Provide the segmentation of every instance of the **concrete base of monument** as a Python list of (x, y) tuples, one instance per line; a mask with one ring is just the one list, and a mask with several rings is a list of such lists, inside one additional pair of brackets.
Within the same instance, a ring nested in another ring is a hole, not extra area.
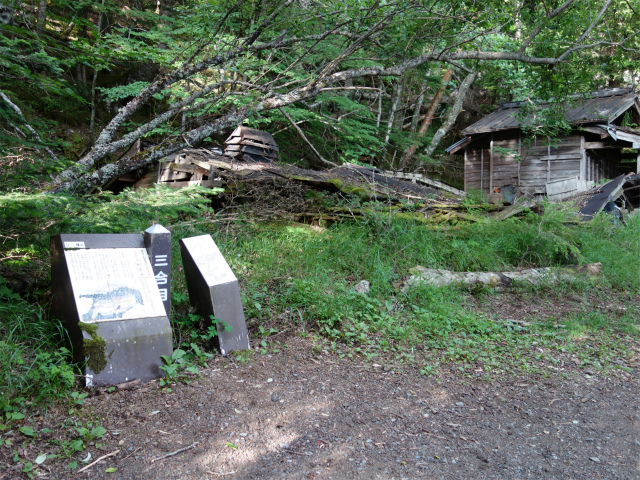
[(163, 364), (161, 355), (171, 356), (173, 350), (171, 326), (167, 317), (106, 321), (89, 324), (85, 323), (80, 324), (82, 331), (82, 354), (86, 361), (85, 370), (86, 386), (108, 386), (139, 379), (143, 382), (163, 377), (164, 373), (160, 368)]

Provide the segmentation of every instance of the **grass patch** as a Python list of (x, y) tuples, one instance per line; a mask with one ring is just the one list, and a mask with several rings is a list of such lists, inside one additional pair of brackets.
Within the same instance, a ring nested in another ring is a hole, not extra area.
[[(537, 322), (526, 328), (515, 329), (501, 321), (466, 309), (461, 299), (469, 292), (456, 288), (419, 287), (402, 294), (398, 288), (410, 268), (416, 265), (459, 270), (509, 270), (526, 267), (553, 266), (598, 260), (604, 264), (605, 278), (599, 281), (601, 286), (617, 285), (632, 294), (637, 293), (637, 278), (625, 272), (630, 269), (614, 256), (600, 256), (594, 245), (601, 251), (608, 248), (618, 249), (622, 237), (639, 252), (638, 238), (603, 219), (600, 225), (576, 225), (563, 209), (551, 206), (542, 218), (534, 214), (500, 223), (478, 223), (442, 232), (411, 222), (391, 219), (384, 214), (374, 215), (360, 223), (338, 223), (321, 232), (274, 225), (252, 224), (237, 226), (230, 232), (211, 232), (242, 282), (243, 300), (247, 317), (258, 325), (271, 326), (275, 317), (295, 328), (312, 328), (323, 335), (338, 354), (372, 357), (384, 353), (396, 353), (405, 360), (407, 351), (421, 352), (428, 367), (443, 361), (458, 363), (463, 370), (474, 368), (492, 371), (515, 368), (530, 373), (571, 360), (571, 354), (582, 358), (579, 364), (610, 365), (606, 359), (628, 354), (628, 341), (637, 335), (637, 323), (632, 313), (613, 321), (610, 313), (584, 314), (562, 320), (567, 328), (557, 328), (557, 323)], [(595, 288), (593, 282), (581, 282), (571, 285), (553, 285), (553, 291), (585, 293)], [(361, 279), (371, 281), (371, 293), (365, 296), (355, 293), (351, 287)], [(547, 295), (552, 291), (545, 285), (536, 287), (519, 286), (519, 291), (533, 295)], [(603, 225), (610, 227), (611, 235), (604, 239), (594, 239)], [(584, 344), (598, 337), (594, 348), (585, 350)], [(475, 295), (493, 296), (491, 289), (483, 289)]]
[[(629, 346), (638, 336), (638, 311), (587, 311), (564, 318), (536, 321), (522, 328), (467, 308), (463, 299), (471, 293), (456, 286), (441, 288), (423, 286), (404, 292), (400, 289), (412, 266), (464, 271), (498, 271), (592, 262), (603, 262), (604, 277), (598, 281), (599, 288), (612, 288), (632, 296), (640, 293), (640, 278), (637, 263), (640, 246), (640, 222), (637, 216), (629, 218), (627, 226), (615, 225), (607, 216), (599, 216), (591, 223), (576, 223), (574, 214), (564, 206), (548, 205), (543, 216), (530, 213), (498, 223), (487, 218), (485, 210), (469, 206), (469, 215), (482, 216), (482, 221), (433, 228), (409, 219), (395, 218), (388, 204), (367, 204), (368, 215), (359, 221), (339, 222), (322, 231), (283, 223), (259, 223), (243, 217), (221, 225), (199, 189), (176, 190), (159, 188), (115, 196), (107, 194), (87, 198), (9, 194), (0, 196), (0, 224), (7, 234), (3, 246), (4, 266), (33, 271), (45, 285), (49, 269), (49, 236), (58, 233), (140, 232), (156, 221), (173, 231), (173, 324), (176, 347), (184, 349), (190, 362), (205, 363), (214, 335), (189, 305), (178, 245), (179, 238), (210, 233), (240, 280), (245, 314), (263, 353), (279, 347), (268, 335), (284, 328), (320, 336), (337, 355), (388, 356), (418, 364), (424, 374), (435, 372), (441, 364), (452, 364), (470, 375), (509, 370), (544, 373), (570, 362), (591, 368), (607, 368), (612, 359), (630, 355)], [(0, 346), (3, 363), (3, 397), (7, 405), (17, 398), (32, 398), (37, 402), (62, 395), (72, 385), (72, 373), (60, 343), (41, 340), (62, 337), (56, 322), (48, 319), (45, 310), (16, 296), (6, 288), (0, 304), (4, 340)], [(584, 282), (570, 285), (554, 285), (554, 292), (589, 294), (595, 284)], [(520, 286), (516, 289), (526, 295), (549, 295), (548, 287)], [(368, 295), (357, 294), (352, 287), (364, 278), (372, 284)], [(476, 298), (491, 298), (493, 291), (485, 287), (471, 292)], [(33, 391), (37, 375), (46, 375), (50, 385)]]
[(2, 340), (0, 340), (0, 411), (7, 413), (6, 419), (10, 418), (9, 413), (24, 406), (25, 402), (36, 405), (45, 404), (51, 400), (66, 396), (74, 384), (75, 372), (69, 361), (69, 353), (62, 341), (64, 333), (60, 324), (46, 318), (45, 312), (38, 306), (30, 304), (11, 291), (0, 276), (0, 333)]

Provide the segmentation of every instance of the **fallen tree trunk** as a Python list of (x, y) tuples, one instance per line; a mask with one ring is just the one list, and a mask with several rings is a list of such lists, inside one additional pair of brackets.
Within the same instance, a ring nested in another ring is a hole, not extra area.
[(411, 270), (412, 275), (405, 281), (403, 291), (419, 285), (431, 285), (441, 287), (453, 284), (460, 284), (472, 287), (477, 286), (500, 289), (512, 286), (514, 282), (521, 282), (533, 285), (552, 284), (562, 281), (571, 282), (586, 278), (600, 276), (602, 272), (602, 263), (593, 263), (580, 266), (567, 266), (559, 268), (539, 268), (529, 269), (513, 272), (458, 272), (436, 269), (430, 269), (418, 266)]

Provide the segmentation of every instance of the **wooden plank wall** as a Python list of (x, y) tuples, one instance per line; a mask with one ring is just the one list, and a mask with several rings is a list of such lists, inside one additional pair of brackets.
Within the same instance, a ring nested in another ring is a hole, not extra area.
[(480, 189), (486, 193), (490, 193), (490, 187), (495, 189), (509, 184), (522, 187), (532, 193), (545, 193), (545, 184), (549, 181), (580, 176), (580, 167), (583, 151), (580, 135), (573, 135), (557, 139), (549, 139), (539, 136), (532, 139), (521, 141), (518, 131), (512, 132), (500, 132), (493, 135), (491, 141), (475, 142), (475, 145), (467, 147), (465, 158), (465, 189)]
[(523, 145), (523, 158), (521, 170), (521, 185), (537, 193), (545, 193), (545, 183), (552, 181), (580, 176), (580, 166), (582, 155), (581, 136), (576, 135), (555, 139), (548, 139), (544, 137), (536, 137)]
[(520, 163), (518, 160), (520, 153), (520, 142), (519, 137), (503, 139), (496, 139), (495, 136), (492, 142), (493, 162), (492, 178), (491, 185), (493, 189), (499, 188), (508, 185), (519, 185), (520, 171)]
[(481, 190), (485, 193), (489, 193), (490, 173), (490, 149), (488, 148), (481, 148), (467, 149), (465, 161), (465, 190), (467, 191), (472, 189), (477, 190)]
[(586, 176), (588, 181), (592, 181), (599, 182), (605, 179), (610, 179), (614, 178), (618, 175), (620, 168), (620, 160), (617, 151), (605, 149), (599, 149), (597, 150), (588, 150), (586, 157)]

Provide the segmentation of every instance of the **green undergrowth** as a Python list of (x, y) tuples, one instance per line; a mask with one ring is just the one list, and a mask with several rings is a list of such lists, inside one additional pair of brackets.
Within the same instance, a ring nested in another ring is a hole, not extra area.
[[(435, 229), (378, 212), (359, 222), (342, 222), (320, 231), (294, 224), (239, 223), (222, 230), (202, 224), (190, 227), (194, 233), (211, 233), (241, 281), (245, 314), (257, 331), (261, 352), (280, 346), (269, 341), (269, 333), (285, 328), (320, 334), (337, 354), (370, 358), (390, 355), (421, 364), (423, 373), (436, 371), (439, 365), (452, 362), (464, 371), (496, 372), (513, 369), (547, 374), (564, 368), (566, 363), (592, 369), (618, 368), (614, 360), (632, 355), (631, 345), (638, 335), (638, 311), (629, 310), (622, 315), (585, 310), (562, 318), (547, 319), (527, 318), (527, 327), (514, 326), (502, 318), (477, 313), (463, 301), (470, 296), (481, 298), (499, 294), (484, 286), (467, 289), (454, 286), (443, 288), (425, 286), (403, 291), (404, 280), (414, 265), (460, 271), (501, 271), (538, 267), (555, 267), (601, 261), (604, 275), (594, 279), (584, 277), (571, 284), (514, 287), (524, 295), (539, 297), (597, 293), (604, 303), (612, 291), (636, 296), (640, 291), (636, 262), (640, 251), (639, 218), (630, 218), (626, 227), (602, 216), (589, 223), (576, 223), (574, 214), (560, 206), (548, 205), (544, 216), (531, 214), (501, 222), (478, 222), (447, 229)], [(369, 295), (357, 294), (352, 287), (362, 279), (372, 283)]]
[(47, 318), (46, 312), (39, 306), (28, 303), (6, 286), (4, 279), (0, 278), (0, 354), (0, 410), (4, 418), (0, 419), (0, 432), (4, 421), (8, 424), (15, 417), (14, 412), (22, 412), (26, 406), (46, 404), (52, 399), (65, 397), (74, 384), (75, 372), (69, 363), (69, 351), (63, 346), (64, 332), (60, 324)]
[[(209, 192), (198, 189), (159, 189), (84, 197), (9, 194), (0, 196), (0, 222), (3, 233), (1, 272), (30, 272), (47, 285), (49, 272), (49, 237), (57, 233), (136, 233), (157, 222), (172, 230), (172, 320), (175, 350), (162, 358), (164, 377), (157, 385), (168, 394), (175, 382), (190, 383), (215, 354), (216, 318), (201, 319), (190, 305), (179, 249), (179, 239), (210, 233), (238, 278), (253, 350), (233, 354), (234, 361), (244, 362), (287, 350), (285, 330), (308, 338), (311, 355), (329, 354), (338, 357), (359, 357), (391, 369), (415, 368), (422, 375), (437, 375), (452, 368), (461, 375), (491, 381), (514, 375), (563, 375), (580, 369), (586, 374), (609, 373), (617, 369), (630, 372), (638, 353), (640, 310), (630, 301), (640, 293), (637, 261), (640, 250), (640, 218), (631, 216), (623, 226), (602, 215), (591, 222), (578, 223), (571, 212), (549, 204), (543, 217), (529, 213), (499, 223), (488, 219), (435, 228), (407, 219), (396, 218), (385, 204), (370, 204), (366, 218), (338, 222), (325, 229), (287, 222), (267, 223), (240, 216), (231, 221), (209, 208)], [(14, 462), (20, 463), (28, 477), (44, 459), (59, 458), (75, 469), (88, 448), (100, 453), (100, 440), (105, 430), (87, 409), (80, 408), (87, 393), (75, 391), (77, 370), (71, 366), (60, 323), (49, 317), (47, 291), (14, 293), (0, 276), (0, 432), (19, 431), (21, 443), (48, 438), (47, 452), (21, 459), (11, 439), (5, 447), (14, 449)], [(570, 284), (516, 285), (510, 289), (526, 301), (552, 302), (570, 296), (584, 300), (579, 307), (563, 315), (508, 319), (491, 312), (490, 303), (502, 294), (483, 286), (464, 287), (404, 286), (414, 266), (462, 271), (497, 271), (582, 264), (601, 261), (604, 275), (595, 279), (585, 278)], [(52, 431), (33, 420), (53, 401), (72, 407), (54, 439)], [(363, 279), (371, 283), (369, 293), (357, 293), (354, 288)], [(483, 209), (469, 209), (469, 216), (485, 216)]]
[[(467, 299), (485, 300), (499, 295), (488, 287), (403, 288), (413, 266), (461, 271), (503, 271), (536, 267), (550, 267), (602, 262), (604, 275), (596, 279), (584, 278), (572, 284), (513, 287), (524, 296), (585, 295), (606, 300), (608, 291), (622, 292), (630, 298), (640, 293), (637, 259), (640, 251), (640, 219), (631, 216), (625, 225), (614, 223), (608, 216), (599, 216), (592, 222), (576, 222), (574, 213), (561, 206), (547, 205), (543, 216), (529, 212), (502, 222), (492, 221), (482, 209), (468, 212), (484, 220), (436, 228), (393, 216), (385, 204), (370, 204), (365, 218), (337, 222), (324, 230), (287, 222), (267, 223), (241, 217), (222, 221), (209, 206), (211, 192), (200, 189), (155, 189), (84, 197), (8, 194), (0, 197), (0, 223), (5, 233), (3, 266), (18, 269), (37, 264), (42, 282), (46, 284), (49, 267), (49, 236), (58, 233), (136, 233), (157, 221), (172, 230), (173, 243), (172, 321), (175, 344), (185, 355), (166, 359), (167, 384), (192, 365), (204, 365), (214, 350), (215, 330), (211, 321), (201, 319), (190, 306), (179, 250), (179, 238), (211, 233), (240, 282), (245, 314), (260, 353), (280, 347), (270, 336), (285, 329), (320, 337), (336, 355), (361, 356), (371, 359), (390, 356), (417, 364), (424, 373), (436, 372), (443, 364), (454, 364), (466, 372), (496, 372), (514, 368), (527, 372), (550, 372), (568, 362), (590, 368), (610, 368), (614, 359), (628, 357), (638, 334), (638, 312), (632, 309), (615, 312), (585, 308), (564, 318), (528, 318), (524, 327), (473, 309)], [(46, 297), (33, 292), (28, 302), (9, 291), (1, 300), (4, 356), (3, 384), (12, 386), (9, 398), (53, 398), (69, 386), (64, 352), (58, 343), (36, 341), (42, 334), (24, 333), (24, 325), (58, 325), (47, 318)], [(62, 371), (49, 389), (29, 390), (31, 374), (56, 367)], [(353, 287), (363, 279), (371, 283), (369, 294), (357, 294)], [(47, 338), (61, 338), (60, 332)]]
[(139, 233), (155, 223), (166, 225), (177, 224), (186, 219), (197, 218), (209, 206), (212, 190), (198, 187), (179, 190), (159, 187), (136, 191), (126, 190), (117, 196), (109, 192), (86, 196), (10, 193), (0, 195), (0, 230), (1, 234), (0, 251), (5, 257), (3, 266), (30, 272), (37, 271), (39, 275), (47, 275), (50, 237), (59, 233)]

